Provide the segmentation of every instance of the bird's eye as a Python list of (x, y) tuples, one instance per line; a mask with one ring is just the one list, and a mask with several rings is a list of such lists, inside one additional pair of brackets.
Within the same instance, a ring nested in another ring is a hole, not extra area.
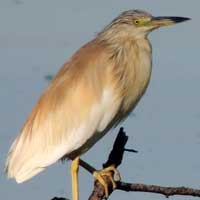
[(139, 20), (137, 19), (133, 21), (135, 22), (134, 23), (137, 25), (139, 24)]

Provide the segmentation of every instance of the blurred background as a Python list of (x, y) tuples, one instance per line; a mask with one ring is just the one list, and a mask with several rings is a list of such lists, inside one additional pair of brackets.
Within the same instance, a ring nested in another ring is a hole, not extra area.
[[(20, 130), (29, 112), (48, 83), (49, 76), (54, 75), (65, 61), (82, 45), (93, 38), (99, 31), (122, 11), (135, 8), (143, 9), (150, 12), (154, 15), (171, 15), (191, 17), (191, 21), (173, 26), (160, 29), (149, 35), (153, 48), (153, 72), (149, 88), (133, 113), (123, 124), (129, 137), (127, 148), (134, 148), (138, 150), (139, 154), (126, 153), (120, 169), (123, 181), (132, 182), (139, 182), (149, 184), (157, 184), (165, 186), (186, 186), (200, 188), (200, 161), (199, 157), (200, 147), (200, 64), (199, 60), (200, 54), (200, 14), (199, 10), (200, 1), (194, 0), (170, 0), (166, 1), (150, 0), (142, 0), (138, 1), (132, 0), (86, 0), (82, 1), (56, 0), (0, 0), (0, 123), (0, 198), (6, 200), (18, 199), (23, 200), (49, 200), (55, 196), (60, 196), (71, 198), (70, 162), (66, 162), (63, 166), (59, 161), (42, 173), (23, 184), (18, 185), (12, 180), (7, 180), (3, 170), (4, 164), (9, 147)], [(110, 132), (87, 153), (83, 158), (97, 168), (101, 168), (111, 149), (119, 127)], [(142, 193), (127, 193), (116, 190), (109, 199), (122, 200), (139, 199), (137, 200), (164, 199), (165, 197), (156, 194)], [(80, 168), (80, 199), (87, 199), (93, 187), (93, 177)], [(172, 197), (169, 199), (191, 199), (193, 197)]]

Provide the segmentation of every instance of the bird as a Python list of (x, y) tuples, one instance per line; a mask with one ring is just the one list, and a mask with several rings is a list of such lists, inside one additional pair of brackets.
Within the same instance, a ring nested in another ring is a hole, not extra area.
[[(134, 109), (145, 92), (149, 84), (152, 70), (152, 47), (148, 37), (149, 33), (158, 28), (178, 23), (189, 20), (191, 18), (183, 17), (168, 16), (156, 17), (143, 10), (132, 9), (123, 12), (102, 29), (94, 38), (79, 49), (67, 60), (52, 80), (44, 91), (28, 117), (20, 133), (16, 138), (9, 150), (5, 166), (5, 170), (9, 178), (14, 178), (17, 183), (21, 183), (33, 177), (54, 163), (62, 159), (67, 159), (72, 160), (71, 168), (72, 182), (72, 194), (73, 200), (79, 200), (78, 185), (78, 170), (81, 155), (85, 153), (100, 139), (111, 129), (127, 118)], [(98, 172), (94, 172), (94, 177), (101, 181), (105, 188), (107, 197), (108, 193), (106, 184), (102, 180), (102, 175), (110, 170), (117, 171), (113, 166)]]

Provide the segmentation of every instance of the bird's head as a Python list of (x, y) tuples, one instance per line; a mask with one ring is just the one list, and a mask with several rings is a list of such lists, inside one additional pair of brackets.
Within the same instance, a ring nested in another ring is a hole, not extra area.
[(145, 37), (149, 34), (148, 33), (155, 29), (165, 26), (171, 25), (185, 21), (189, 20), (191, 18), (181, 17), (169, 16), (155, 17), (148, 13), (144, 11), (140, 10), (129, 10), (122, 13), (109, 24), (103, 31), (103, 32), (107, 32), (114, 37), (118, 34), (119, 37), (121, 33), (121, 36), (126, 35), (132, 36), (138, 38)]

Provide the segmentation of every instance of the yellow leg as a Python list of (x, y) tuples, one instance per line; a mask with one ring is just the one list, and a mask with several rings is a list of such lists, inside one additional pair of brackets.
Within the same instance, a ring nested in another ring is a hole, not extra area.
[(96, 171), (93, 173), (94, 178), (98, 180), (103, 186), (105, 190), (105, 197), (108, 198), (109, 194), (108, 189), (108, 185), (103, 178), (103, 176), (107, 176), (110, 180), (112, 183), (113, 189), (117, 188), (116, 187), (116, 184), (114, 178), (112, 177), (116, 176), (116, 181), (120, 181), (121, 179), (121, 177), (119, 171), (114, 167), (116, 166), (112, 165), (108, 167), (103, 169), (104, 170)]
[(76, 157), (73, 161), (72, 159), (71, 169), (72, 185), (72, 199), (74, 200), (78, 200), (79, 198), (79, 193), (78, 182), (78, 178), (79, 162), (80, 158), (78, 157)]

